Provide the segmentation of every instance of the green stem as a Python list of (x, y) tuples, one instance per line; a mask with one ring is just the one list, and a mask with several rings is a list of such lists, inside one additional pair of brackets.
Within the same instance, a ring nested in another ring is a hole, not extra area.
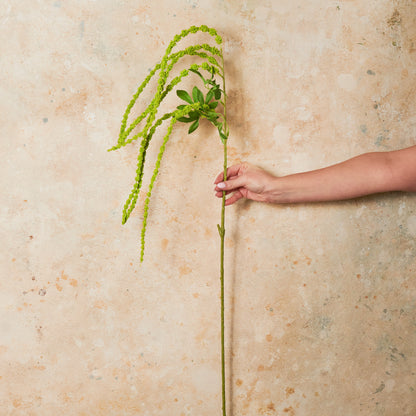
[[(225, 208), (226, 194), (223, 190), (222, 196), (221, 217), (221, 231), (220, 235), (221, 241), (220, 275), (221, 285), (221, 355), (222, 377), (222, 412), (223, 416), (226, 416), (226, 390), (225, 367), (225, 321), (224, 317), (225, 313), (225, 309), (224, 305), (225, 301), (224, 280), (224, 254), (225, 232)], [(223, 88), (224, 96), (224, 132), (228, 140), (228, 128), (226, 120), (226, 94), (225, 83), (224, 60), (222, 51), (221, 49), (222, 67)], [(224, 181), (227, 181), (227, 140), (222, 140), (223, 144), (223, 150), (224, 158), (223, 169)]]
[[(226, 416), (226, 393), (225, 389), (226, 385), (225, 380), (225, 328), (224, 309), (225, 311), (224, 302), (225, 295), (224, 292), (224, 253), (225, 231), (225, 204), (226, 196), (224, 191), (222, 196), (221, 219), (221, 230), (220, 234), (221, 242), (220, 273), (221, 289), (221, 356), (222, 378), (222, 408), (223, 416)], [(224, 180), (228, 179), (227, 178), (227, 141), (224, 141), (223, 147), (224, 151)]]

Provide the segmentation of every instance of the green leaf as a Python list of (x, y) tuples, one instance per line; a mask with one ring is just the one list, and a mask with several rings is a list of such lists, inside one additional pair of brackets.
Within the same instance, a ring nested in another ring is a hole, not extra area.
[(209, 103), (210, 110), (211, 109), (215, 109), (218, 105), (218, 101), (216, 101)]
[(176, 92), (178, 97), (187, 102), (190, 104), (193, 104), (192, 98), (190, 96), (186, 91), (182, 90), (177, 90)]
[(187, 123), (197, 121), (195, 120), (199, 120), (200, 115), (199, 112), (195, 111), (192, 111), (188, 113), (188, 117), (184, 116), (177, 119), (178, 121)]
[(196, 120), (190, 127), (188, 131), (188, 134), (190, 134), (196, 130), (199, 126), (199, 120)]
[(216, 100), (219, 100), (221, 97), (221, 90), (218, 88), (214, 90), (214, 95)]
[(189, 117), (194, 120), (195, 120), (199, 119), (200, 115), (201, 114), (197, 111), (192, 111), (189, 113)]
[(203, 94), (195, 85), (192, 91), (192, 96), (195, 103), (198, 102), (202, 104), (204, 104), (204, 98)]
[(214, 93), (213, 89), (210, 89), (207, 94), (205, 101), (205, 103), (207, 103), (208, 104), (212, 99), (214, 97)]
[(186, 123), (192, 122), (195, 120), (188, 117), (181, 117), (177, 119), (178, 121)]
[(218, 133), (220, 134), (220, 137), (223, 144), (227, 141), (228, 137), (222, 132)]
[(177, 109), (182, 110), (187, 106), (185, 105), (181, 105), (177, 106)]

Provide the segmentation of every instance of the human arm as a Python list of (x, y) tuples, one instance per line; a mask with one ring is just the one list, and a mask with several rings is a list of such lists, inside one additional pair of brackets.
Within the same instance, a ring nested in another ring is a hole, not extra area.
[(376, 193), (392, 191), (416, 191), (416, 145), (399, 151), (366, 153), (340, 163), (321, 169), (279, 177), (272, 175), (257, 167), (244, 163), (229, 167), (227, 173), (227, 181), (223, 182), (223, 174), (219, 174), (215, 181), (215, 188), (216, 196), (221, 197), (223, 191), (232, 195), (226, 200), (226, 205), (230, 205), (242, 198), (271, 203), (293, 203), (327, 201), (348, 199)]

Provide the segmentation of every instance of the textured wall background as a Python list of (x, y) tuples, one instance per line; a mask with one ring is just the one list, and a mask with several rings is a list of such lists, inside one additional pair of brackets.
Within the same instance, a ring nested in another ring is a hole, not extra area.
[[(120, 1), (114, 0), (7, 0), (0, 9), (1, 242), (0, 313), (0, 415), (122, 415), (220, 415), (218, 223), (220, 206), (213, 194), (213, 180), (221, 168), (221, 147), (214, 131), (207, 126), (188, 138), (185, 125), (177, 127), (169, 143), (151, 204), (145, 262), (139, 265), (139, 236), (142, 202), (126, 226), (121, 226), (121, 209), (133, 183), (137, 144), (109, 154), (105, 151), (116, 142), (122, 113), (136, 87), (161, 56), (173, 35), (193, 24), (215, 26), (224, 37), (231, 123), (230, 163), (245, 159), (280, 175), (326, 166), (363, 152), (396, 149), (416, 144), (416, 2), (411, 0), (315, 0), (234, 1), (162, 0)], [(269, 206), (245, 202), (227, 209), (227, 322), (229, 415), (348, 416), (410, 416), (416, 414), (416, 259), (416, 196), (391, 193), (347, 202), (293, 206)]]

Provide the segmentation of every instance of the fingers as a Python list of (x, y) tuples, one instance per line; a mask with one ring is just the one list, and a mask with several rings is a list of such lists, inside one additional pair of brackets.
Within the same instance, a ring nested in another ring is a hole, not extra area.
[(217, 183), (217, 185), (215, 189), (217, 191), (231, 191), (237, 189), (246, 185), (246, 178), (243, 176), (238, 176), (234, 177), (230, 178), (232, 179), (227, 179), (227, 181)]
[(233, 194), (228, 198), (226, 200), (225, 205), (228, 206), (233, 204), (245, 196), (237, 189), (245, 186), (245, 179), (243, 175), (244, 170), (249, 166), (244, 163), (240, 163), (227, 168), (227, 179), (228, 180), (224, 181), (224, 172), (220, 172), (215, 179), (214, 184), (216, 185), (215, 190), (215, 197), (222, 198), (224, 191), (226, 195)]
[(223, 181), (224, 175), (224, 173), (222, 172), (220, 173), (219, 173), (214, 182), (215, 185)]
[[(242, 198), (243, 198), (243, 195), (238, 191), (237, 191), (233, 193), (232, 194), (228, 199), (227, 197), (225, 204), (226, 206), (234, 204), (237, 201)], [(216, 197), (221, 198), (223, 193), (221, 192), (217, 192), (215, 195)], [(230, 193), (231, 192), (226, 192), (226, 195), (229, 195)]]
[[(221, 198), (223, 194), (223, 191), (216, 191), (215, 196), (219, 198)], [(226, 191), (225, 194), (228, 195), (234, 191)]]
[[(244, 165), (245, 164), (237, 164), (227, 168), (227, 179), (229, 179), (233, 177), (238, 175), (242, 169)], [(223, 181), (224, 179), (224, 172), (220, 172), (216, 178), (214, 182), (214, 184), (217, 184)]]
[(243, 196), (240, 192), (236, 192), (232, 194), (232, 196), (226, 199), (225, 205), (228, 206), (233, 204), (240, 199), (244, 197)]

